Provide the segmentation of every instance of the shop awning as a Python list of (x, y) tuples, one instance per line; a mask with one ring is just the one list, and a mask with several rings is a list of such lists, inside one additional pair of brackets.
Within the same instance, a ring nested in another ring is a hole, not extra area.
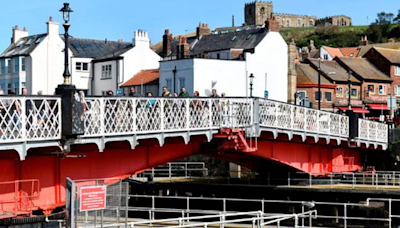
[(367, 106), (369, 106), (371, 110), (389, 110), (387, 106), (387, 104), (367, 104)]
[[(363, 108), (352, 108), (352, 110), (356, 113), (362, 113), (366, 114), (370, 113), (369, 111)], [(339, 109), (343, 111), (345, 111), (349, 108), (345, 107), (340, 107)]]

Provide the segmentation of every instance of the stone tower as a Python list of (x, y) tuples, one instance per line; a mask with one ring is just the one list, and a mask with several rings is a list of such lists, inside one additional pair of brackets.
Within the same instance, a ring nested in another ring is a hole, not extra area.
[(245, 6), (245, 13), (244, 11), (245, 19), (245, 24), (248, 25), (263, 25), (268, 18), (272, 18), (273, 7), (273, 3), (269, 2), (255, 1), (256, 2), (246, 3)]
[(294, 97), (295, 92), (296, 94), (297, 88), (297, 81), (296, 62), (296, 45), (294, 39), (292, 39), (292, 40), (288, 46), (288, 94), (288, 101), (289, 103), (293, 103), (295, 102)]

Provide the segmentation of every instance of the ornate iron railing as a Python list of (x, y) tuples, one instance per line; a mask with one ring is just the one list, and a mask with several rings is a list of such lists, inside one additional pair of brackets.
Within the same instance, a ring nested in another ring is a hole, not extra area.
[(250, 126), (253, 122), (253, 100), (244, 98), (224, 99), (198, 98), (141, 98), (119, 97), (112, 97), (90, 98), (85, 98), (85, 136), (116, 135), (143, 133), (169, 132), (210, 129), (218, 129), (222, 127), (241, 127)]
[(380, 142), (387, 143), (388, 141), (388, 125), (386, 124), (368, 120), (362, 119), (358, 119), (358, 134), (360, 139), (366, 140), (374, 142)]
[(61, 99), (58, 97), (41, 97), (37, 96), (33, 97), (7, 96), (0, 96), (0, 142), (5, 143), (14, 142), (33, 141), (54, 140), (61, 139)]
[(291, 130), (303, 132), (307, 132), (343, 137), (348, 137), (349, 133), (349, 118), (346, 116), (304, 107), (268, 100), (261, 99), (259, 102), (259, 108), (260, 126), (274, 128)]

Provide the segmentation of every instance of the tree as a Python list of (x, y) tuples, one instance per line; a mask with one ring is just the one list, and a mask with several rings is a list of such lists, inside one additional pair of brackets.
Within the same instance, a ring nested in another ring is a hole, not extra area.
[(382, 29), (383, 29), (381, 25), (374, 23), (375, 24), (371, 24), (366, 32), (367, 36), (368, 34), (368, 39), (374, 42), (375, 43), (380, 43), (382, 39)]
[(394, 14), (393, 13), (389, 13), (381, 12), (377, 14), (377, 16), (376, 23), (380, 25), (389, 24), (391, 24), (393, 20), (394, 16)]
[(399, 23), (400, 25), (400, 10), (398, 10), (398, 14), (397, 14), (396, 19), (395, 17), (393, 21)]

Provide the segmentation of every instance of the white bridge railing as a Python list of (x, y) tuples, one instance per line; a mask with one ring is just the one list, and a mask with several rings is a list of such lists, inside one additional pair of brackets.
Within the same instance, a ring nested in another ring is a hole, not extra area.
[(85, 120), (85, 136), (122, 135), (126, 134), (168, 132), (201, 130), (208, 129), (218, 129), (222, 127), (241, 127), (250, 126), (253, 122), (253, 100), (244, 98), (221, 99), (201, 98), (141, 98), (119, 97), (93, 98), (85, 98), (86, 105)]
[(373, 121), (362, 119), (358, 119), (358, 134), (360, 139), (366, 140), (374, 142), (378, 142), (387, 143), (388, 141), (388, 125)]
[(16, 96), (0, 96), (0, 143), (11, 143), (31, 141), (56, 140), (61, 139), (61, 97), (52, 97), (32, 96), (28, 97)]
[(260, 125), (266, 127), (283, 129), (314, 133), (334, 136), (345, 137), (349, 137), (349, 118), (346, 116), (304, 107), (268, 100), (261, 99), (259, 103), (259, 107)]
[[(86, 97), (84, 106), (85, 116), (84, 120), (85, 130), (85, 137), (111, 136), (168, 132), (208, 130), (217, 130), (222, 127), (239, 128), (250, 127), (257, 123), (262, 127), (313, 133), (320, 135), (326, 135), (347, 138), (349, 134), (349, 118), (346, 116), (264, 99), (238, 98), (167, 98), (101, 97)], [(17, 143), (35, 141), (57, 140), (61, 139), (61, 98), (53, 96), (0, 96), (0, 141), (4, 143)], [(388, 128), (387, 124), (358, 119), (359, 139), (369, 142), (388, 143)]]

